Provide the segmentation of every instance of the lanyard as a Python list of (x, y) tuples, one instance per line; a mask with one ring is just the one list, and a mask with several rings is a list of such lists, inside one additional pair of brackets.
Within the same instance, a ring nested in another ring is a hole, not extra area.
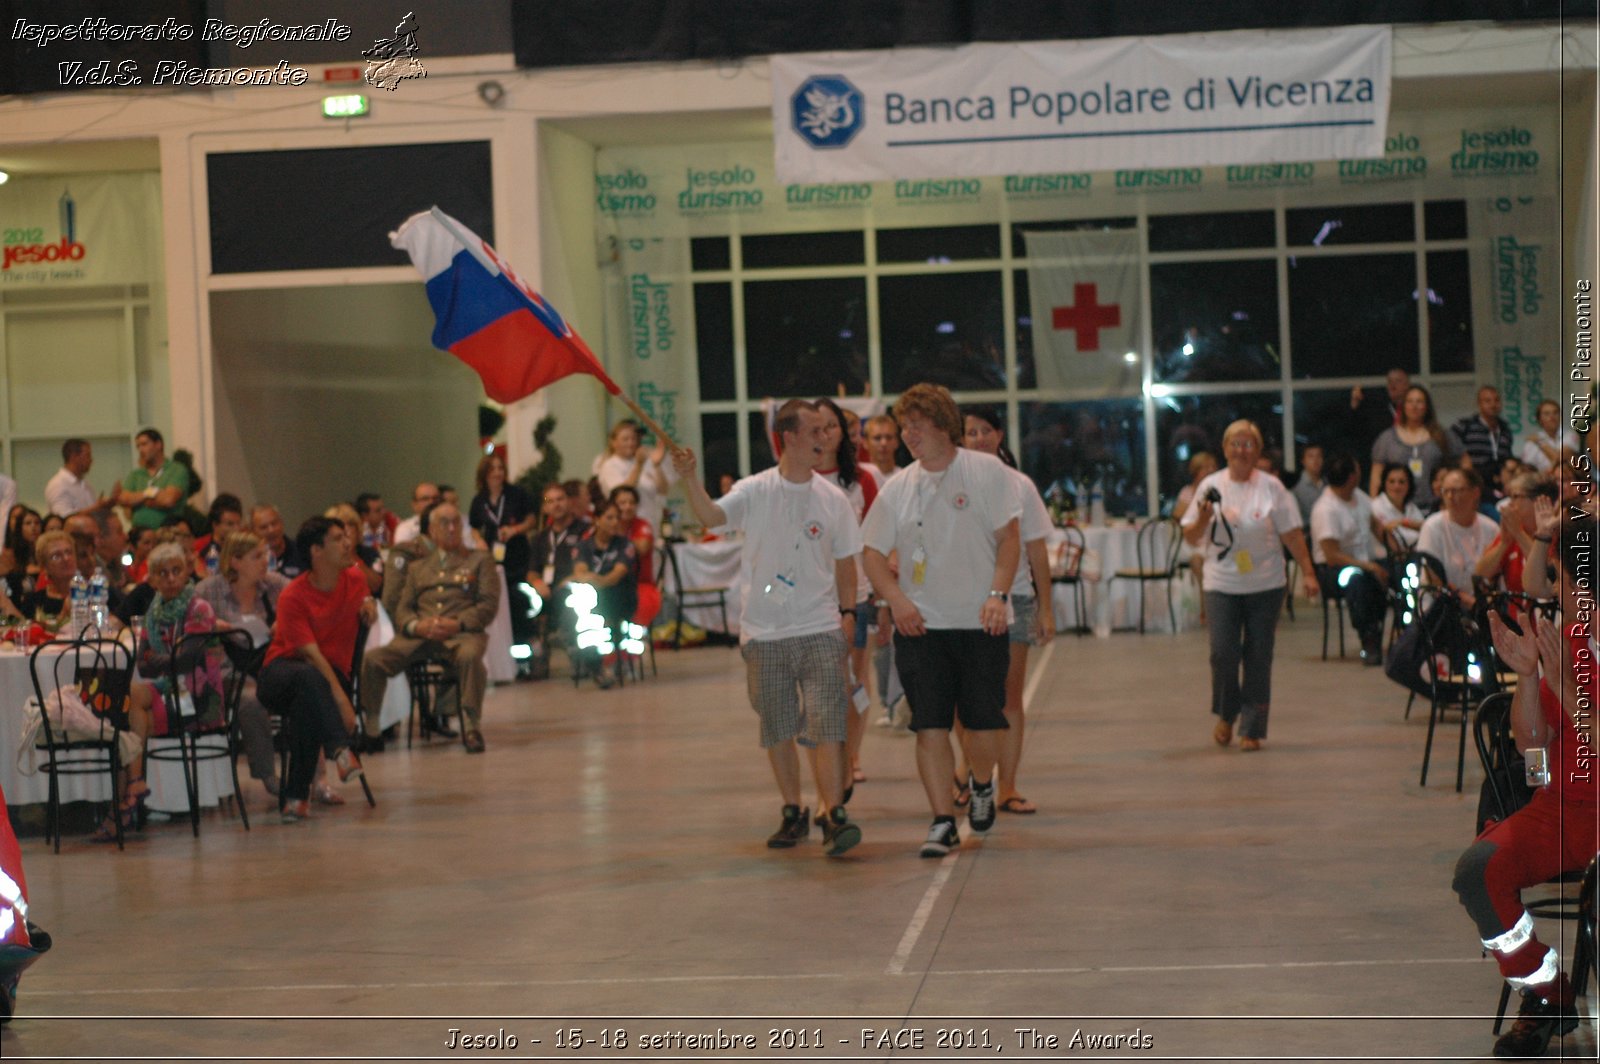
[(497, 505), (491, 510), (486, 499), (484, 506), (485, 512), (491, 518), (497, 530), (503, 525), (503, 517), (506, 500), (506, 493), (502, 491)]

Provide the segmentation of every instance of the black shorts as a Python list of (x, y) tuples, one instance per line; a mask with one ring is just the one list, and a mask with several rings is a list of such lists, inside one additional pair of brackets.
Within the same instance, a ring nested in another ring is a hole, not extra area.
[(933, 729), (951, 730), (957, 715), (965, 728), (974, 731), (997, 730), (1009, 727), (1004, 716), (1005, 684), (1010, 658), (1010, 646), (1007, 634), (989, 635), (979, 629), (928, 630), (923, 636), (895, 635), (895, 664), (911, 710), (910, 730)]

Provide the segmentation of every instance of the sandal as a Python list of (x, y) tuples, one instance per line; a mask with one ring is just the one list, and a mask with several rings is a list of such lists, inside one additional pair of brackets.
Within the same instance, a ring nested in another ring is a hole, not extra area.
[(144, 776), (139, 774), (138, 776), (129, 776), (126, 782), (125, 790), (126, 800), (142, 801), (150, 795), (151, 790)]
[(964, 808), (970, 803), (970, 783), (957, 777), (954, 781), (954, 803), (957, 808)]
[(998, 810), (1009, 813), (1023, 815), (1031, 815), (1037, 813), (1037, 807), (1027, 799), (1019, 795), (1012, 795), (999, 803)]
[(852, 770), (852, 776), (853, 782), (865, 782), (867, 778), (863, 770), (858, 766), (854, 766)]

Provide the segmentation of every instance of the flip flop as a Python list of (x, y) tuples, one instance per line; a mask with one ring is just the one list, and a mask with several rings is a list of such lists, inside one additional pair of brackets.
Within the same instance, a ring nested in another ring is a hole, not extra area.
[(970, 803), (970, 785), (966, 780), (954, 779), (954, 803), (957, 808), (964, 808)]
[(854, 767), (852, 771), (852, 777), (854, 782), (865, 782), (867, 778), (863, 770), (859, 767)]
[(999, 803), (998, 810), (1009, 813), (1024, 815), (1031, 815), (1037, 813), (1037, 807), (1027, 799), (1019, 795), (1014, 795)]

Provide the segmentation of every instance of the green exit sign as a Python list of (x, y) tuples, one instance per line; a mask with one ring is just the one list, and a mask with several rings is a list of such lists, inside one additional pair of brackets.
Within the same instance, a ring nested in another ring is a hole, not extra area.
[(369, 113), (369, 101), (365, 95), (352, 94), (325, 97), (322, 102), (322, 111), (325, 117), (334, 119), (361, 116)]

